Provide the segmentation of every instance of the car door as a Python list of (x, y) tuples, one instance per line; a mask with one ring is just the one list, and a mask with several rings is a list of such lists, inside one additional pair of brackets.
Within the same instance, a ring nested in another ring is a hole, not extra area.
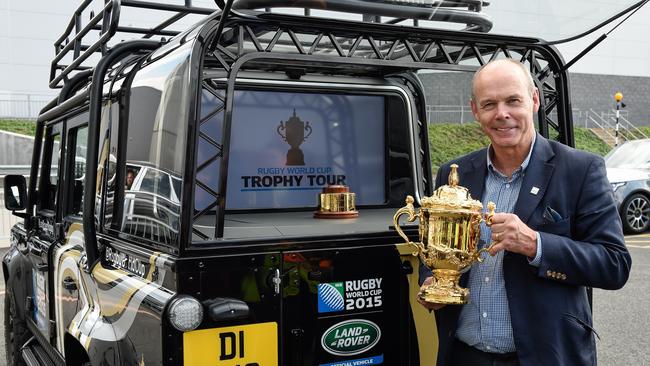
[(304, 250), (284, 252), (282, 265), (283, 279), (283, 337), (285, 348), (284, 365), (351, 365), (392, 364), (411, 365), (408, 354), (417, 358), (414, 341), (411, 337), (412, 325), (409, 309), (408, 285), (398, 251), (391, 245), (371, 245), (353, 248)]
[(28, 284), (28, 293), (27, 306), (30, 318), (40, 334), (47, 342), (52, 342), (53, 330), (51, 321), (52, 307), (49, 300), (51, 295), (51, 275), (49, 263), (53, 245), (60, 240), (60, 220), (61, 184), (63, 148), (65, 143), (64, 134), (64, 122), (49, 123), (46, 127), (44, 143), (40, 163), (39, 183), (35, 232), (27, 238), (27, 256), (31, 264), (30, 275), (31, 280)]

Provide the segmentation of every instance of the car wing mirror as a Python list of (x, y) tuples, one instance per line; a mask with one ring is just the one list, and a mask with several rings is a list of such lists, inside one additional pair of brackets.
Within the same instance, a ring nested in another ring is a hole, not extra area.
[(18, 216), (22, 216), (14, 212), (26, 209), (27, 201), (26, 180), (24, 176), (20, 175), (7, 175), (4, 179), (4, 198), (5, 208), (13, 212)]

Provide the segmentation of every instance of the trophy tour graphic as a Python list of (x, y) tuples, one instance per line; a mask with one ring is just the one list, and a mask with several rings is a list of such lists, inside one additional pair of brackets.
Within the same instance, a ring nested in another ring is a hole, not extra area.
[(277, 128), (277, 132), (291, 147), (287, 153), (286, 166), (305, 166), (303, 151), (298, 147), (312, 134), (312, 129), (308, 122), (303, 122), (296, 114), (295, 107), (293, 111), (293, 116), (291, 116), (287, 122), (280, 121), (280, 125)]

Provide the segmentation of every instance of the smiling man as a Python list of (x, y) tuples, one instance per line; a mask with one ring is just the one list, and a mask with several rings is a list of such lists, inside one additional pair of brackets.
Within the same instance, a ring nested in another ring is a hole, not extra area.
[[(423, 303), (427, 308), (435, 310), (439, 336), (438, 365), (596, 365), (596, 352), (592, 316), (586, 288), (618, 289), (624, 285), (629, 275), (631, 259), (625, 246), (620, 222), (602, 158), (546, 139), (535, 132), (533, 115), (538, 111), (540, 96), (529, 73), (521, 63), (508, 59), (492, 61), (480, 68), (474, 76), (471, 105), (474, 115), (491, 142), (490, 146), (445, 164), (438, 172), (436, 186), (442, 185), (447, 179), (452, 162), (459, 165), (460, 184), (468, 188), (473, 198), (481, 198), (484, 206), (490, 201), (496, 202), (497, 210), (491, 228), (482, 224), (480, 248), (493, 244), (485, 261), (472, 267), (461, 279), (461, 285), (470, 289), (470, 302), (462, 306)], [(429, 270), (421, 266), (421, 278), (426, 278), (425, 283), (431, 282)]]

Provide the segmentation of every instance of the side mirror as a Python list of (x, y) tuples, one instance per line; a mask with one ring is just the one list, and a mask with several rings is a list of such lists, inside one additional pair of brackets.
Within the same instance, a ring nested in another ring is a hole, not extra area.
[(26, 181), (24, 176), (20, 175), (7, 175), (4, 179), (4, 200), (6, 209), (12, 211), (19, 211), (25, 209), (27, 204), (27, 200)]

